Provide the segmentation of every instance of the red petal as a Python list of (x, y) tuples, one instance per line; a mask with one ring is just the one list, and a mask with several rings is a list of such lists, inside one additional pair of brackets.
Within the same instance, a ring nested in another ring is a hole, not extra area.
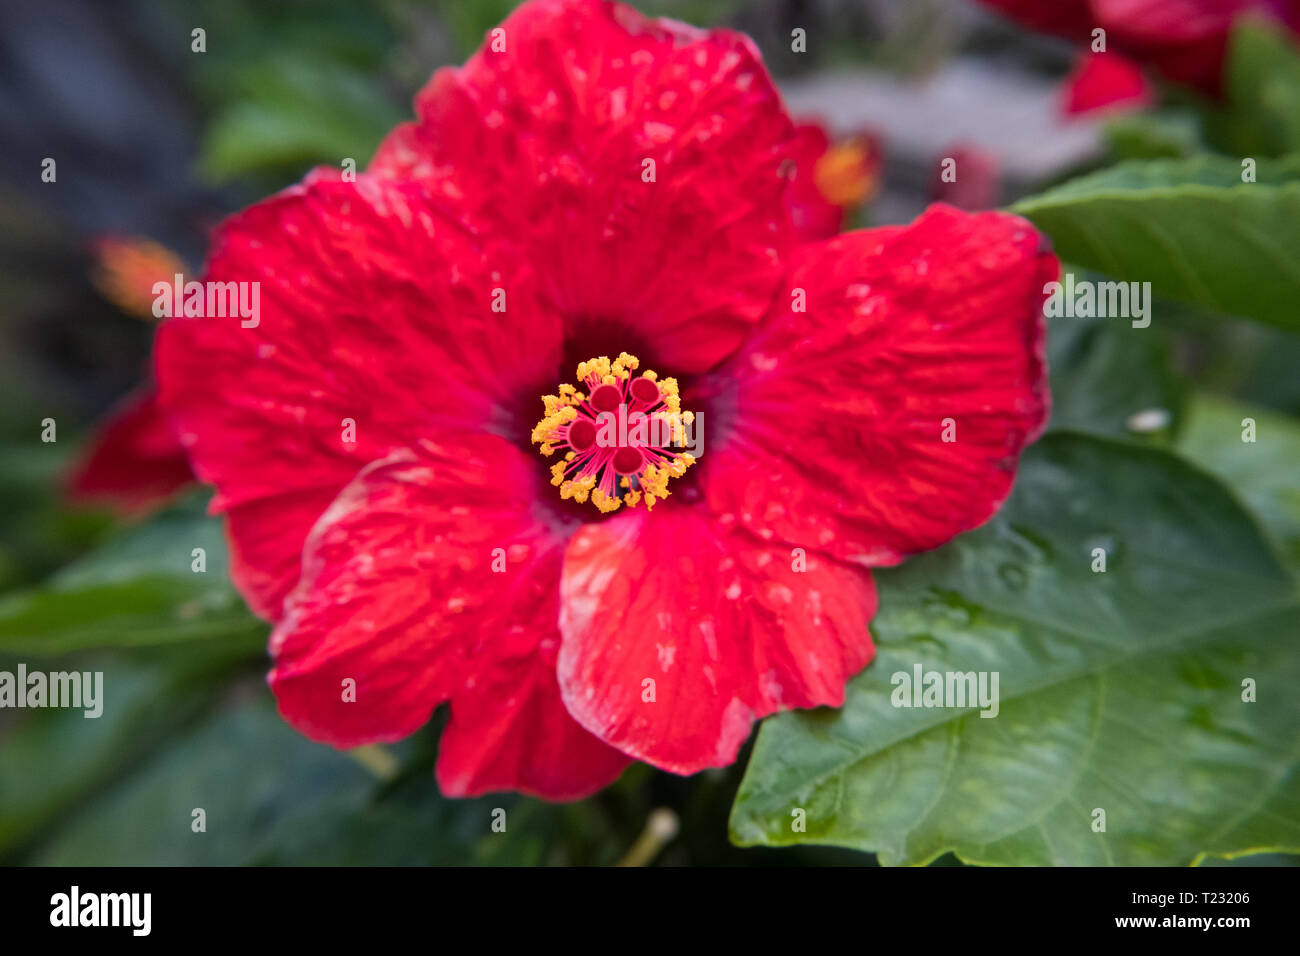
[(493, 665), (476, 675), (474, 686), (453, 697), (451, 719), (440, 740), (437, 779), (445, 795), (460, 797), (495, 791), (516, 790), (554, 800), (582, 799), (614, 781), (631, 761), (628, 757), (591, 734), (570, 716), (562, 701), (556, 675), (556, 651), (559, 641), (555, 624), (559, 561), (557, 557), (549, 562), (547, 574), (551, 581), (543, 608), (539, 607), (538, 616), (550, 622), (541, 648), (533, 631), (521, 636), (518, 649), (491, 649)]
[[(941, 160), (935, 163), (929, 193), (932, 201), (945, 203), (967, 211), (980, 211), (995, 208), (999, 203), (1000, 188), (999, 159), (995, 153), (970, 144), (954, 143), (945, 149)], [(951, 160), (955, 177), (947, 177), (947, 160)]]
[[(217, 486), (216, 510), (253, 510), (265, 517), (280, 506), (258, 507), (274, 497), (294, 503), (277, 536), (249, 543), (242, 534), (258, 532), (254, 522), (232, 521), (231, 533), (245, 566), (236, 565), (236, 582), (259, 612), (276, 619), (287, 587), (292, 584), (304, 535), (321, 508), (366, 464), (406, 445), (437, 423), (494, 424), (527, 392), (533, 397), (556, 380), (561, 342), (559, 320), (536, 304), (527, 268), (503, 246), (481, 243), (434, 210), (425, 187), (362, 176), (349, 183), (319, 175), (228, 220), (216, 235), (205, 281), (260, 283), (258, 325), (244, 329), (241, 318), (173, 318), (160, 329), (155, 361), (163, 399), (200, 476)], [(492, 311), (497, 289), (504, 290), (505, 312)]]
[[(965, 214), (946, 206), (933, 206), (911, 226), (857, 232), (801, 250), (771, 321), (713, 381), (721, 425), (703, 457), (699, 479), (715, 512), (761, 536), (875, 565), (895, 563), (906, 554), (932, 548), (988, 519), (1010, 490), (1019, 453), (1043, 429), (1048, 409), (1044, 359), (1043, 289), (1059, 269), (1043, 238), (1026, 221), (1003, 213)], [(806, 292), (806, 312), (792, 312), (799, 288)], [(955, 442), (943, 442), (946, 419), (955, 421)]]
[[(364, 469), (330, 507), (307, 539), (302, 577), (270, 642), (274, 664), (269, 680), (285, 718), (309, 737), (343, 747), (402, 738), (422, 726), (440, 702), (451, 699), (451, 718), (437, 772), (449, 794), (467, 795), (491, 789), (518, 789), (561, 800), (584, 795), (612, 781), (628, 761), (574, 724), (559, 701), (554, 665), (558, 645), (557, 602), (563, 539), (559, 529), (540, 524), (533, 513), (538, 480), (536, 463), (502, 439), (480, 433), (445, 433), (437, 443), (426, 441)], [(344, 680), (355, 680), (355, 701), (344, 700)]]
[[(701, 510), (667, 503), (648, 514), (643, 510), (624, 512), (604, 522), (585, 525), (571, 540), (563, 562), (561, 627), (563, 635), (558, 671), (565, 704), (581, 725), (623, 751), (666, 770), (684, 774), (733, 762), (754, 721), (777, 710), (842, 704), (845, 682), (870, 661), (874, 649), (866, 625), (875, 608), (875, 592), (869, 574), (810, 552), (802, 558), (807, 570), (799, 571), (789, 547), (769, 546), (743, 535), (723, 533)], [(654, 701), (647, 701), (648, 680), (654, 680)]]
[(194, 479), (187, 457), (168, 420), (159, 407), (156, 388), (148, 386), (133, 393), (109, 413), (100, 426), (87, 451), (69, 477), (69, 494), (74, 500), (103, 502), (126, 514), (141, 513), (161, 504)]
[[(342, 473), (332, 469), (321, 469), (320, 478), (328, 483), (313, 486), (303, 485), (278, 494), (269, 491), (265, 496), (232, 506), (225, 511), (230, 555), (230, 574), (254, 613), (270, 621), (280, 620), (284, 598), (297, 583), (301, 575), (301, 558), (303, 543), (314, 525), (339, 493), (338, 481), (347, 482)], [(220, 511), (215, 499), (210, 511)]]
[[(576, 324), (579, 336), (595, 325), (618, 330), (645, 362), (679, 372), (703, 370), (733, 351), (764, 311), (779, 276), (778, 260), (794, 240), (782, 199), (791, 164), (791, 122), (751, 40), (727, 31), (703, 32), (674, 22), (647, 19), (626, 6), (587, 0), (534, 0), (519, 7), (463, 68), (439, 71), (416, 100), (421, 127), (400, 127), (381, 148), (370, 170), (392, 176), (428, 175), (446, 200), (464, 208), (471, 221), (521, 238), (553, 304)], [(655, 182), (643, 181), (647, 160), (654, 160)]]
[(801, 241), (806, 242), (830, 238), (840, 232), (845, 216), (844, 208), (828, 201), (817, 186), (814, 175), (817, 161), (825, 155), (830, 147), (829, 133), (819, 122), (803, 122), (796, 127), (796, 170), (787, 190), (787, 202), (790, 207), (792, 221)]
[(1085, 52), (1080, 55), (1073, 70), (1065, 81), (1063, 111), (1067, 115), (1081, 115), (1103, 109), (1137, 109), (1150, 105), (1154, 100), (1154, 95), (1138, 64), (1116, 52), (1098, 53)]
[(1032, 29), (1074, 39), (1086, 38), (1095, 24), (1088, 0), (1013, 0), (980, 0), (983, 4)]
[(1117, 49), (1143, 62), (1151, 64), (1166, 77), (1198, 88), (1212, 96), (1219, 91), (1228, 37), (1235, 16), (1250, 11), (1269, 13), (1271, 4), (1260, 0), (1092, 0), (1093, 10), (1101, 26), (1106, 28), (1109, 42)]
[(1155, 68), (1165, 76), (1213, 95), (1219, 93), (1223, 63), (1232, 23), (1238, 15), (1253, 13), (1278, 19), (1293, 31), (1300, 27), (1300, 5), (1293, 0), (1062, 0), (1050, 3), (1039, 0), (981, 0), (987, 6), (995, 8), (1031, 28), (1091, 43), (1096, 28), (1105, 30), (1108, 52), (1118, 51)]

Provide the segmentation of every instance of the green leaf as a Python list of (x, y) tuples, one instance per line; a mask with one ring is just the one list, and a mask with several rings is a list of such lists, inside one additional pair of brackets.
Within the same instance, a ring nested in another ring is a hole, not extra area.
[(1300, 856), (1281, 854), (1253, 854), (1251, 855), (1232, 859), (1224, 858), (1210, 857), (1203, 861), (1201, 865), (1217, 867), (1263, 866), (1268, 867), (1300, 867)]
[[(154, 645), (211, 638), (231, 638), (254, 648), (263, 640), (267, 628), (250, 614), (228, 579), (224, 538), (218, 521), (203, 514), (200, 500), (193, 499), (163, 513), (145, 525), (129, 530), (58, 573), (42, 586), (0, 598), (0, 652), (48, 655), (95, 647)], [(206, 571), (192, 571), (195, 548), (205, 550)]]
[(512, 0), (483, 0), (470, 4), (449, 0), (436, 0), (434, 6), (454, 45), (456, 55), (460, 60), (469, 57), (482, 45), (488, 32), (502, 23), (517, 4)]
[[(253, 702), (215, 716), (122, 783), (99, 797), (36, 853), (31, 862), (42, 865), (300, 865), (375, 864), (397, 865), (534, 864), (549, 862), (609, 862), (618, 845), (592, 801), (560, 806), (504, 793), (474, 800), (450, 800), (439, 797), (430, 766), (421, 766), (391, 788), (383, 787), (349, 755), (305, 739), (281, 720), (264, 688)], [(505, 832), (492, 828), (496, 807), (505, 810)], [(203, 809), (206, 832), (194, 832), (194, 809)], [(577, 861), (565, 856), (566, 850), (583, 854)]]
[[(741, 844), (825, 843), (878, 852), (882, 863), (924, 864), (951, 850), (967, 862), (991, 864), (1186, 864), (1210, 855), (1300, 849), (1300, 695), (1300, 657), (1295, 647), (1300, 604), (1296, 584), (1242, 508), (1215, 480), (1164, 451), (1080, 435), (1052, 434), (1026, 453), (1014, 495), (991, 523), (897, 569), (879, 573), (880, 609), (871, 629), (879, 642), (877, 661), (851, 682), (843, 709), (783, 714), (764, 723), (732, 813), (732, 838)], [(997, 672), (1000, 710), (989, 720), (971, 707), (893, 707), (894, 673), (912, 674), (915, 664), (926, 672)], [(1107, 552), (1106, 573), (1091, 571), (1094, 547)], [(1258, 702), (1242, 701), (1245, 678), (1257, 681)], [(792, 810), (806, 812), (806, 832), (792, 832)], [(1106, 832), (1091, 829), (1097, 808), (1106, 811)]]
[(1231, 38), (1226, 77), (1226, 105), (1211, 117), (1211, 132), (1226, 152), (1241, 156), (1277, 156), (1300, 150), (1300, 57), (1289, 34), (1263, 18), (1239, 17), (1235, 23)]
[[(1294, 418), (1261, 408), (1207, 395), (1198, 395), (1191, 404), (1187, 424), (1176, 445), (1179, 451), (1222, 479), (1241, 496), (1294, 567), (1300, 568), (1300, 425)], [(1245, 441), (1247, 419), (1254, 425), (1254, 441)]]
[(1193, 111), (1184, 109), (1168, 110), (1119, 115), (1108, 120), (1103, 124), (1103, 132), (1113, 152), (1121, 159), (1148, 159), (1185, 157), (1203, 150), (1200, 119)]
[(1229, 158), (1203, 156), (1185, 160), (1130, 161), (1077, 179), (1020, 202), (1013, 207), (1049, 235), (1062, 258), (1125, 281), (1152, 282), (1153, 293), (1293, 329), (1300, 328), (1300, 264), (1293, 251), (1300, 246), (1300, 162), (1258, 163), (1256, 183), (1243, 183), (1241, 162)]
[(108, 516), (85, 510), (67, 508), (62, 495), (62, 480), (69, 467), (69, 443), (46, 443), (29, 440), (0, 440), (0, 459), (5, 463), (0, 472), (0, 498), (6, 505), (0, 513), (0, 592), (36, 583), (92, 545), (110, 523)]
[(403, 118), (403, 111), (389, 98), (376, 78), (343, 65), (306, 57), (277, 57), (271, 63), (243, 70), (242, 82), (248, 85), (248, 96), (221, 109), (207, 128), (201, 150), (200, 171), (211, 181), (221, 183), (249, 173), (292, 171), (296, 176), (317, 163), (339, 166), (344, 158), (352, 158), (361, 169), (386, 133)]
[[(98, 790), (207, 708), (222, 691), (222, 678), (241, 663), (235, 649), (224, 645), (204, 645), (180, 655), (102, 659), (98, 656), (70, 663), (62, 662), (50, 669), (102, 672), (100, 717), (87, 717), (84, 709), (14, 710), (6, 719), (0, 743), (0, 854), (7, 854), (43, 828), (61, 819), (78, 800), (99, 796)], [(3, 658), (0, 668), (13, 672), (18, 662)], [(44, 665), (26, 659), (29, 670), (42, 670)]]
[(1162, 329), (1154, 327), (1135, 329), (1130, 323), (1108, 318), (1049, 317), (1048, 322), (1048, 360), (1052, 398), (1051, 428), (1055, 431), (1074, 430), (1121, 437), (1138, 432), (1159, 432), (1176, 428), (1184, 401), (1185, 385), (1173, 369), (1171, 337)]

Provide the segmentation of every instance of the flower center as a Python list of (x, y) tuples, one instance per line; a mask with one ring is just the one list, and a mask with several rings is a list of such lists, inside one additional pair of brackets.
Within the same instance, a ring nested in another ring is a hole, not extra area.
[(542, 396), (545, 414), (532, 431), (531, 439), (546, 457), (562, 451), (564, 459), (552, 465), (552, 484), (560, 488), (561, 498), (593, 503), (601, 512), (613, 512), (623, 504), (633, 507), (643, 502), (647, 509), (670, 494), (667, 487), (670, 478), (679, 477), (696, 461), (694, 456), (679, 450), (685, 443), (686, 428), (694, 422), (693, 412), (681, 412), (678, 385), (674, 378), (659, 379), (652, 369), (633, 377), (640, 364), (636, 357), (624, 352), (612, 362), (606, 355), (579, 363), (575, 372), (579, 385), (561, 384), (556, 394)]

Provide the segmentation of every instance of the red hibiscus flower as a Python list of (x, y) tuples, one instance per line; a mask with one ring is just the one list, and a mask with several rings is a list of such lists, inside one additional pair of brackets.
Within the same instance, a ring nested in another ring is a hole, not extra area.
[(1049, 4), (1033, 0), (980, 0), (1029, 27), (1082, 42), (1090, 41), (1093, 29), (1105, 29), (1108, 50), (1116, 50), (1152, 66), (1168, 78), (1216, 96), (1220, 92), (1224, 59), (1231, 27), (1238, 16), (1251, 13), (1276, 19), (1294, 32), (1300, 29), (1300, 2), (1296, 0), (1058, 0)]
[(879, 140), (868, 134), (859, 134), (833, 144), (829, 133), (822, 123), (810, 120), (796, 124), (796, 169), (788, 187), (787, 198), (794, 227), (800, 239), (806, 241), (830, 238), (840, 232), (847, 216), (872, 198), (878, 190), (883, 162)]
[[(160, 331), (156, 363), (163, 399), (229, 527), (233, 577), (254, 608), (274, 622), (270, 682), (284, 717), (308, 736), (342, 747), (403, 738), (449, 701), (436, 776), (449, 795), (513, 789), (566, 800), (609, 784), (632, 757), (681, 774), (732, 762), (756, 719), (780, 709), (842, 704), (845, 682), (871, 660), (872, 566), (891, 564), (985, 521), (1009, 492), (1020, 450), (1040, 432), (1047, 414), (1041, 302), (1058, 264), (1029, 223), (1009, 215), (932, 208), (915, 223), (800, 244), (784, 201), (796, 132), (750, 40), (727, 31), (704, 32), (595, 0), (535, 0), (520, 7), (463, 68), (440, 70), (416, 99), (417, 120), (396, 129), (355, 182), (324, 171), (228, 220), (216, 234), (205, 280), (260, 283), (260, 320), (251, 328), (236, 318), (173, 318)], [(667, 435), (601, 437), (613, 411), (670, 428)]]

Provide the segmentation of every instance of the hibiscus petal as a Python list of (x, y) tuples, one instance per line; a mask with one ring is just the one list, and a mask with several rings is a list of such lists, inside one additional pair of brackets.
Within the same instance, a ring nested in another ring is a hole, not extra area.
[(792, 165), (792, 124), (751, 40), (727, 31), (705, 32), (673, 22), (647, 19), (629, 7), (592, 0), (536, 0), (523, 4), (462, 68), (439, 71), (415, 102), (420, 125), (400, 127), (381, 148), (369, 169), (387, 176), (432, 176), (433, 188), (481, 227), (520, 236), (552, 302), (572, 322), (568, 337), (581, 339), (598, 326), (622, 330), (630, 349), (654, 366), (676, 373), (707, 369), (733, 350), (765, 311), (780, 274), (778, 262), (794, 240), (783, 198)]
[(158, 405), (156, 389), (151, 384), (134, 392), (115, 408), (101, 424), (88, 449), (69, 476), (68, 491), (73, 500), (103, 502), (126, 514), (138, 514), (159, 506), (193, 479), (188, 459), (168, 420)]
[(1165, 76), (1215, 96), (1220, 92), (1222, 67), (1234, 18), (1244, 14), (1272, 15), (1278, 6), (1270, 0), (1092, 0), (1092, 11), (1114, 47), (1145, 63), (1150, 63)]
[(871, 565), (891, 564), (985, 522), (1010, 491), (1020, 450), (1041, 432), (1048, 414), (1042, 309), (1045, 284), (1056, 278), (1059, 266), (1040, 235), (1023, 219), (1000, 213), (969, 214), (935, 205), (910, 226), (857, 232), (800, 250), (774, 314), (758, 335), (705, 387), (715, 390), (713, 430), (698, 474), (708, 501), (724, 522), (737, 522), (756, 534)]
[(517, 789), (556, 799), (579, 797), (611, 782), (628, 761), (573, 723), (560, 702), (555, 677), (558, 587), (565, 528), (540, 523), (533, 507), (540, 482), (534, 462), (501, 438), (481, 433), (445, 433), (367, 467), (335, 500), (308, 537), (302, 577), (270, 642), (274, 664), (269, 680), (284, 718), (308, 736), (342, 747), (403, 738), (424, 724), (440, 702), (451, 699), (451, 721), (444, 736), (437, 774), (449, 794), (464, 796), (492, 789)]
[(275, 620), (294, 573), (305, 533), (323, 506), (365, 465), (407, 445), (437, 423), (499, 427), (525, 392), (535, 396), (557, 378), (561, 341), (559, 319), (536, 302), (528, 267), (506, 246), (484, 244), (436, 211), (425, 187), (362, 176), (352, 183), (319, 172), (298, 185), (231, 218), (218, 230), (204, 280), (209, 283), (244, 283), (247, 306), (257, 282), (258, 316), (172, 318), (160, 328), (155, 364), (163, 400), (201, 478), (217, 486), (216, 510), (268, 512), (257, 503), (300, 496), (282, 525), (295, 531), (245, 543), (244, 530), (257, 535), (256, 522), (232, 521), (231, 534), (247, 565), (234, 578), (255, 609)]
[(664, 769), (684, 774), (731, 763), (750, 732), (752, 721), (780, 709), (842, 705), (845, 681), (868, 663), (875, 651), (866, 627), (877, 603), (869, 573), (809, 552), (802, 555), (718, 528), (703, 510), (668, 502), (648, 514), (643, 510), (624, 512), (607, 521), (584, 526), (568, 543), (561, 586), (561, 647), (557, 671), (567, 710), (586, 728), (620, 750)]
[(829, 201), (817, 186), (815, 172), (817, 164), (831, 148), (830, 137), (825, 127), (820, 122), (810, 121), (797, 124), (795, 142), (796, 170), (787, 188), (787, 199), (793, 224), (801, 241), (815, 241), (832, 237), (840, 232), (845, 218), (845, 208)]
[[(270, 621), (280, 620), (284, 599), (297, 583), (301, 575), (302, 544), (317, 521), (337, 496), (340, 484), (348, 481), (344, 473), (332, 469), (323, 471), (321, 477), (330, 483), (314, 486), (301, 486), (279, 494), (270, 491), (264, 496), (231, 506), (225, 511), (226, 533), (230, 555), (230, 574), (254, 613)], [(222, 505), (215, 498), (209, 511), (219, 513)]]
[(1031, 28), (1061, 35), (1090, 45), (1097, 40), (1096, 31), (1104, 32), (1108, 53), (1119, 51), (1157, 69), (1164, 76), (1212, 95), (1220, 93), (1222, 68), (1232, 24), (1237, 17), (1247, 14), (1277, 19), (1294, 32), (1300, 28), (1300, 6), (1293, 0), (1058, 0), (1049, 4), (1038, 0), (981, 0), (985, 4)]
[[(452, 698), (451, 719), (440, 740), (437, 778), (444, 795), (460, 797), (495, 791), (516, 790), (554, 800), (571, 800), (583, 798), (613, 782), (631, 761), (628, 757), (591, 734), (571, 717), (562, 702), (556, 675), (556, 650), (559, 646), (558, 629), (551, 623), (549, 636), (538, 643), (531, 628), (526, 635), (528, 648), (509, 658), (494, 650), (494, 665), (477, 676), (472, 689), (459, 692)], [(555, 579), (539, 612), (549, 621), (555, 621), (559, 582)], [(547, 570), (558, 579), (558, 555)]]
[(980, 0), (984, 5), (992, 8), (1012, 19), (1033, 29), (1058, 35), (1071, 39), (1082, 39), (1087, 37), (1095, 23), (1089, 0), (1054, 0), (1046, 3), (1041, 0)]
[(1144, 76), (1139, 64), (1116, 52), (1094, 53), (1085, 51), (1079, 55), (1073, 68), (1063, 84), (1062, 111), (1066, 116), (1079, 116), (1103, 110), (1131, 110), (1149, 107), (1155, 100), (1155, 92)]

